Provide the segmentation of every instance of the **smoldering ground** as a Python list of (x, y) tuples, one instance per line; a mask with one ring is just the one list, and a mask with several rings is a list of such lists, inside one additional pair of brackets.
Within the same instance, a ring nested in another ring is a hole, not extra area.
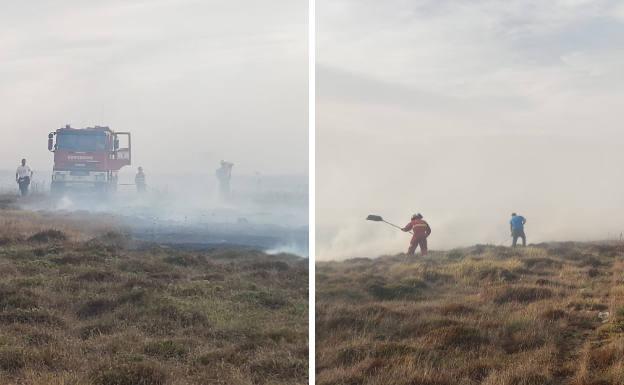
[[(195, 176), (160, 174), (148, 174), (148, 190), (142, 194), (137, 192), (129, 172), (121, 174), (117, 193), (107, 197), (95, 195), (89, 192), (76, 192), (53, 198), (48, 195), (46, 180), (34, 179), (40, 190), (37, 195), (22, 201), (21, 206), (27, 210), (63, 212), (78, 216), (85, 212), (112, 215), (137, 239), (189, 248), (242, 247), (257, 249), (272, 253), (285, 252), (302, 256), (308, 256), (307, 181), (305, 176), (280, 176), (262, 175), (240, 176), (233, 178), (231, 196), (226, 199), (220, 196), (215, 178), (211, 175)], [(2, 191), (10, 191), (15, 188), (9, 181), (10, 177), (3, 177)]]

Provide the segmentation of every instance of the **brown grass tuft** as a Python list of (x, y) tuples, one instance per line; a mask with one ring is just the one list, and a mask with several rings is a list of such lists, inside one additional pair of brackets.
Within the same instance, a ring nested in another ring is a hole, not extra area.
[(26, 364), (26, 357), (23, 351), (18, 349), (12, 348), (2, 348), (0, 351), (0, 369), (7, 372), (14, 372), (19, 370), (23, 368)]
[(462, 304), (454, 303), (449, 303), (451, 304), (446, 304), (440, 307), (439, 310), (440, 314), (448, 316), (451, 315), (466, 315), (474, 313), (477, 311), (475, 308)]
[(471, 327), (467, 327), (462, 325), (455, 325), (431, 330), (426, 336), (426, 340), (431, 344), (439, 348), (452, 348), (456, 347), (469, 348), (474, 348), (488, 342), (487, 338), (483, 336), (479, 329)]
[(406, 282), (389, 284), (383, 283), (372, 283), (367, 289), (368, 293), (375, 298), (381, 300), (417, 299), (420, 295), (421, 296), (424, 290), (427, 286), (423, 281), (417, 280), (411, 280)]
[(34, 234), (28, 238), (28, 241), (33, 242), (41, 243), (58, 242), (66, 241), (68, 238), (66, 234), (61, 231), (54, 229), (47, 229), (49, 230), (40, 231)]
[(527, 303), (541, 300), (549, 298), (553, 296), (552, 290), (546, 288), (534, 287), (514, 286), (516, 287), (505, 287), (494, 290), (494, 293), (490, 294), (494, 303), (498, 304), (502, 304), (510, 302), (514, 302)]
[(97, 385), (162, 385), (166, 384), (167, 377), (165, 372), (159, 367), (153, 364), (138, 362), (140, 363), (128, 363), (117, 365), (112, 367), (99, 370), (93, 372), (92, 377), (93, 382)]

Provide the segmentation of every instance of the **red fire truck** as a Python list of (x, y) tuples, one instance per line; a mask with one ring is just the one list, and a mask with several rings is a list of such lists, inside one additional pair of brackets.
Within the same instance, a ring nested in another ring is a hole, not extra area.
[(118, 171), (123, 167), (131, 164), (131, 136), (129, 132), (116, 132), (107, 127), (96, 126), (78, 129), (66, 126), (48, 134), (48, 150), (54, 153), (54, 162), (51, 186), (51, 192), (55, 194), (59, 193), (85, 190), (106, 193), (115, 191), (117, 186)]

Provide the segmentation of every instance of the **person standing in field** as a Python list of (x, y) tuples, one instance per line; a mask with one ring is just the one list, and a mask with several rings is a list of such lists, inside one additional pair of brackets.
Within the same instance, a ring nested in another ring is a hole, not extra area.
[(138, 171), (135, 177), (135, 183), (137, 190), (137, 192), (142, 193), (146, 191), (146, 177), (142, 167), (138, 167)]
[(26, 164), (26, 159), (21, 159), (21, 165), (17, 167), (16, 174), (16, 181), (18, 184), (21, 196), (26, 196), (28, 193), (29, 187), (33, 173), (32, 169)]
[(411, 240), (410, 245), (407, 252), (408, 255), (414, 255), (417, 247), (420, 245), (421, 253), (424, 257), (428, 253), (427, 240), (428, 237), (431, 233), (431, 229), (428, 223), (423, 220), (423, 216), (419, 213), (413, 215), (410, 222), (401, 230), (405, 232), (413, 231), (413, 236)]
[(510, 224), (511, 235), (513, 239), (512, 243), (512, 247), (516, 247), (518, 238), (522, 238), (522, 245), (526, 247), (526, 236), (524, 230), (524, 226), (526, 223), (526, 219), (522, 216), (515, 214), (517, 213), (512, 213)]
[(232, 169), (235, 164), (221, 160), (220, 164), (220, 168), (216, 169), (216, 176), (219, 182), (219, 186), (220, 196), (222, 200), (228, 200), (230, 196), (230, 183), (232, 175)]

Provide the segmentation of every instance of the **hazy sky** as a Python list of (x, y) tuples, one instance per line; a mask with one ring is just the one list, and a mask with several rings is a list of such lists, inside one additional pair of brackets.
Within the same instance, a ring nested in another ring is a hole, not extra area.
[(318, 11), (317, 54), (317, 192), (318, 258), (340, 258), (398, 252), (406, 249), (409, 237), (386, 226), (362, 220), (372, 212), (404, 225), (413, 212), (421, 211), (433, 227), (432, 248), (444, 248), (489, 242), (503, 244), (509, 242), (508, 215), (515, 210), (527, 217), (529, 241), (609, 238), (624, 230), (624, 133), (623, 129), (624, 3), (617, 1), (565, 0), (552, 1), (522, 0), (503, 1), (317, 0)]
[(114, 129), (132, 131), (135, 165), (143, 165), (148, 173), (182, 171), (213, 174), (219, 160), (225, 158), (234, 162), (238, 173), (297, 174), (307, 172), (307, 2), (303, 0), (271, 0), (271, 6), (252, 0), (122, 0), (100, 1), (68, 0), (36, 0), (25, 2), (4, 2), (0, 7), (0, 118), (3, 146), (0, 152), (0, 169), (13, 168), (24, 155), (36, 169), (51, 169), (52, 156), (46, 149), (47, 133), (69, 122), (75, 127), (107, 125)]

